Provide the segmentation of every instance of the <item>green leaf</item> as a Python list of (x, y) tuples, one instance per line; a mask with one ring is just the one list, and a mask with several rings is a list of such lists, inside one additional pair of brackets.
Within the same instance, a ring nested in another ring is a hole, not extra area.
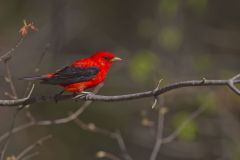
[(234, 145), (234, 148), (231, 150), (233, 150), (232, 155), (233, 153), (232, 159), (235, 160), (239, 160), (240, 158), (240, 147), (238, 143), (235, 147)]

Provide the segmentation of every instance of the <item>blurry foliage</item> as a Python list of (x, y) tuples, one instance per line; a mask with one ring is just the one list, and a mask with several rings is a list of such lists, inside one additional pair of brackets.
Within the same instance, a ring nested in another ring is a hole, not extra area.
[(233, 149), (233, 160), (239, 160), (240, 158), (240, 146), (238, 145), (234, 147), (236, 148)]
[(176, 12), (181, 1), (177, 0), (161, 0), (160, 3), (160, 10), (162, 10), (167, 13), (172, 13)]
[[(196, 139), (198, 130), (198, 128), (196, 124), (193, 120), (190, 120), (184, 127), (181, 131), (178, 136), (179, 139), (185, 141), (190, 142)], [(180, 112), (175, 114), (172, 120), (172, 122), (174, 129), (177, 129), (180, 125), (181, 127), (182, 123), (188, 119), (190, 115), (186, 112)]]
[(150, 79), (151, 79), (153, 74), (154, 74), (154, 70), (156, 66), (159, 62), (155, 54), (150, 51), (146, 50), (141, 50), (131, 58), (131, 60), (129, 68), (131, 77), (137, 82), (145, 82)]
[(205, 13), (206, 10), (208, 5), (208, 0), (188, 0), (186, 1), (188, 5), (192, 8), (193, 11), (199, 14), (201, 14)]
[(175, 51), (181, 46), (183, 37), (181, 31), (180, 32), (177, 28), (169, 26), (167, 27), (162, 28), (159, 34), (158, 39), (159, 43), (166, 49), (170, 51)]
[(205, 72), (209, 71), (210, 67), (211, 69), (213, 65), (213, 60), (212, 62), (211, 58), (209, 54), (201, 54), (197, 56), (194, 56), (194, 61), (193, 66), (196, 71), (201, 72)]
[(206, 111), (211, 113), (216, 111), (217, 107), (217, 101), (216, 103), (217, 98), (215, 94), (212, 92), (210, 92), (206, 94), (201, 93), (200, 95), (199, 93), (198, 100), (198, 101), (201, 107), (204, 107)]
[[(176, 12), (178, 9), (181, 3), (181, 1), (179, 0), (161, 0), (160, 3), (160, 10), (166, 12), (164, 13), (171, 14), (176, 13)], [(185, 1), (188, 7), (189, 6), (193, 11), (194, 12), (200, 14), (206, 13), (204, 12), (206, 11), (208, 4), (208, 0), (187, 0)]]

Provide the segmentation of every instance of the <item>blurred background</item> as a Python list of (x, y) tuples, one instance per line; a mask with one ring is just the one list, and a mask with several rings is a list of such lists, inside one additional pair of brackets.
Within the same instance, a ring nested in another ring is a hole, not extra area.
[[(159, 79), (163, 79), (161, 85), (166, 85), (177, 81), (199, 79), (204, 77), (208, 79), (227, 79), (239, 73), (240, 43), (240, 0), (150, 0), (133, 0), (129, 1), (117, 0), (43, 0), (39, 1), (21, 0), (0, 0), (0, 50), (1, 56), (12, 48), (20, 38), (18, 31), (23, 24), (22, 20), (33, 21), (39, 32), (30, 33), (16, 50), (9, 64), (19, 97), (23, 97), (27, 83), (17, 79), (27, 75), (35, 75), (34, 70), (43, 52), (47, 52), (41, 62), (39, 74), (55, 70), (70, 63), (74, 60), (89, 56), (97, 51), (111, 51), (124, 60), (119, 63), (114, 64), (99, 94), (108, 95), (116, 95), (146, 91), (154, 89)], [(176, 138), (169, 143), (162, 145), (157, 159), (168, 160), (240, 160), (240, 98), (226, 87), (193, 87), (172, 91), (162, 96), (163, 105), (168, 110), (165, 116), (163, 135), (164, 138), (172, 133), (199, 108), (204, 107), (204, 111), (197, 117), (189, 122), (181, 131)], [(136, 160), (144, 160), (149, 159), (156, 137), (156, 131), (158, 116), (158, 109), (151, 109), (154, 98), (110, 103), (102, 102), (94, 102), (78, 118), (86, 123), (92, 123), (101, 128), (111, 131), (120, 130), (130, 155)], [(112, 153), (123, 159), (116, 141), (104, 135), (83, 130), (73, 122), (63, 124), (42, 127), (38, 126), (27, 129), (17, 133), (12, 136), (6, 155), (15, 155), (41, 137), (52, 133), (53, 138), (44, 143), (42, 147), (35, 149), (40, 151), (40, 155), (31, 159), (57, 160), (71, 160), (75, 159), (92, 160), (97, 159), (96, 153), (101, 150)], [(52, 120), (66, 116), (80, 107), (82, 103), (69, 100), (57, 103), (49, 102), (31, 105), (29, 109), (37, 120)], [(8, 131), (12, 123), (14, 108), (0, 108), (0, 135)], [(62, 89), (54, 86), (37, 85), (32, 96), (53, 95)], [(3, 93), (10, 92), (9, 85), (4, 81), (5, 69), (1, 63), (0, 72), (0, 95), (1, 99), (10, 99)], [(28, 121), (23, 110), (17, 117), (16, 126), (29, 122)]]

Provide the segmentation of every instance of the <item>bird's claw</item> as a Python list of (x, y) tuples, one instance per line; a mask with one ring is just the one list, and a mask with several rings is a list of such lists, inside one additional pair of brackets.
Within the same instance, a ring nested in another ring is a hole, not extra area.
[(56, 94), (58, 95), (54, 95), (53, 100), (54, 98), (55, 103), (59, 103), (58, 102), (60, 95)]
[(55, 103), (56, 103), (60, 100), (59, 99), (64, 92), (64, 90), (60, 92), (55, 95), (54, 95), (53, 99), (54, 98)]
[(77, 101), (77, 99), (85, 97), (86, 99), (89, 95), (90, 96), (95, 94), (91, 92), (86, 92), (84, 91), (79, 94), (73, 97), (73, 99)]

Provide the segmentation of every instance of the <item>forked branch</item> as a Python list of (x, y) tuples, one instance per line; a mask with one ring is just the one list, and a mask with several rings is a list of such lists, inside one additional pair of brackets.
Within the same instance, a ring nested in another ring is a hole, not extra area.
[[(205, 79), (199, 80), (195, 80), (176, 82), (161, 88), (156, 89), (148, 91), (130, 94), (121, 95), (113, 96), (109, 96), (90, 94), (86, 96), (80, 97), (79, 96), (79, 100), (102, 101), (108, 102), (117, 101), (121, 101), (137, 99), (149, 97), (156, 97), (161, 95), (167, 92), (181, 88), (191, 87), (204, 86), (227, 86), (231, 88), (236, 94), (240, 95), (240, 90), (235, 85), (240, 83), (240, 74), (237, 75), (227, 80), (208, 80), (204, 78)], [(52, 96), (41, 96), (39, 97), (35, 97), (18, 99), (14, 100), (0, 100), (0, 106), (11, 106), (26, 105), (43, 102), (54, 102), (56, 97)], [(73, 99), (75, 95), (63, 95), (58, 97), (58, 101), (69, 100)]]

